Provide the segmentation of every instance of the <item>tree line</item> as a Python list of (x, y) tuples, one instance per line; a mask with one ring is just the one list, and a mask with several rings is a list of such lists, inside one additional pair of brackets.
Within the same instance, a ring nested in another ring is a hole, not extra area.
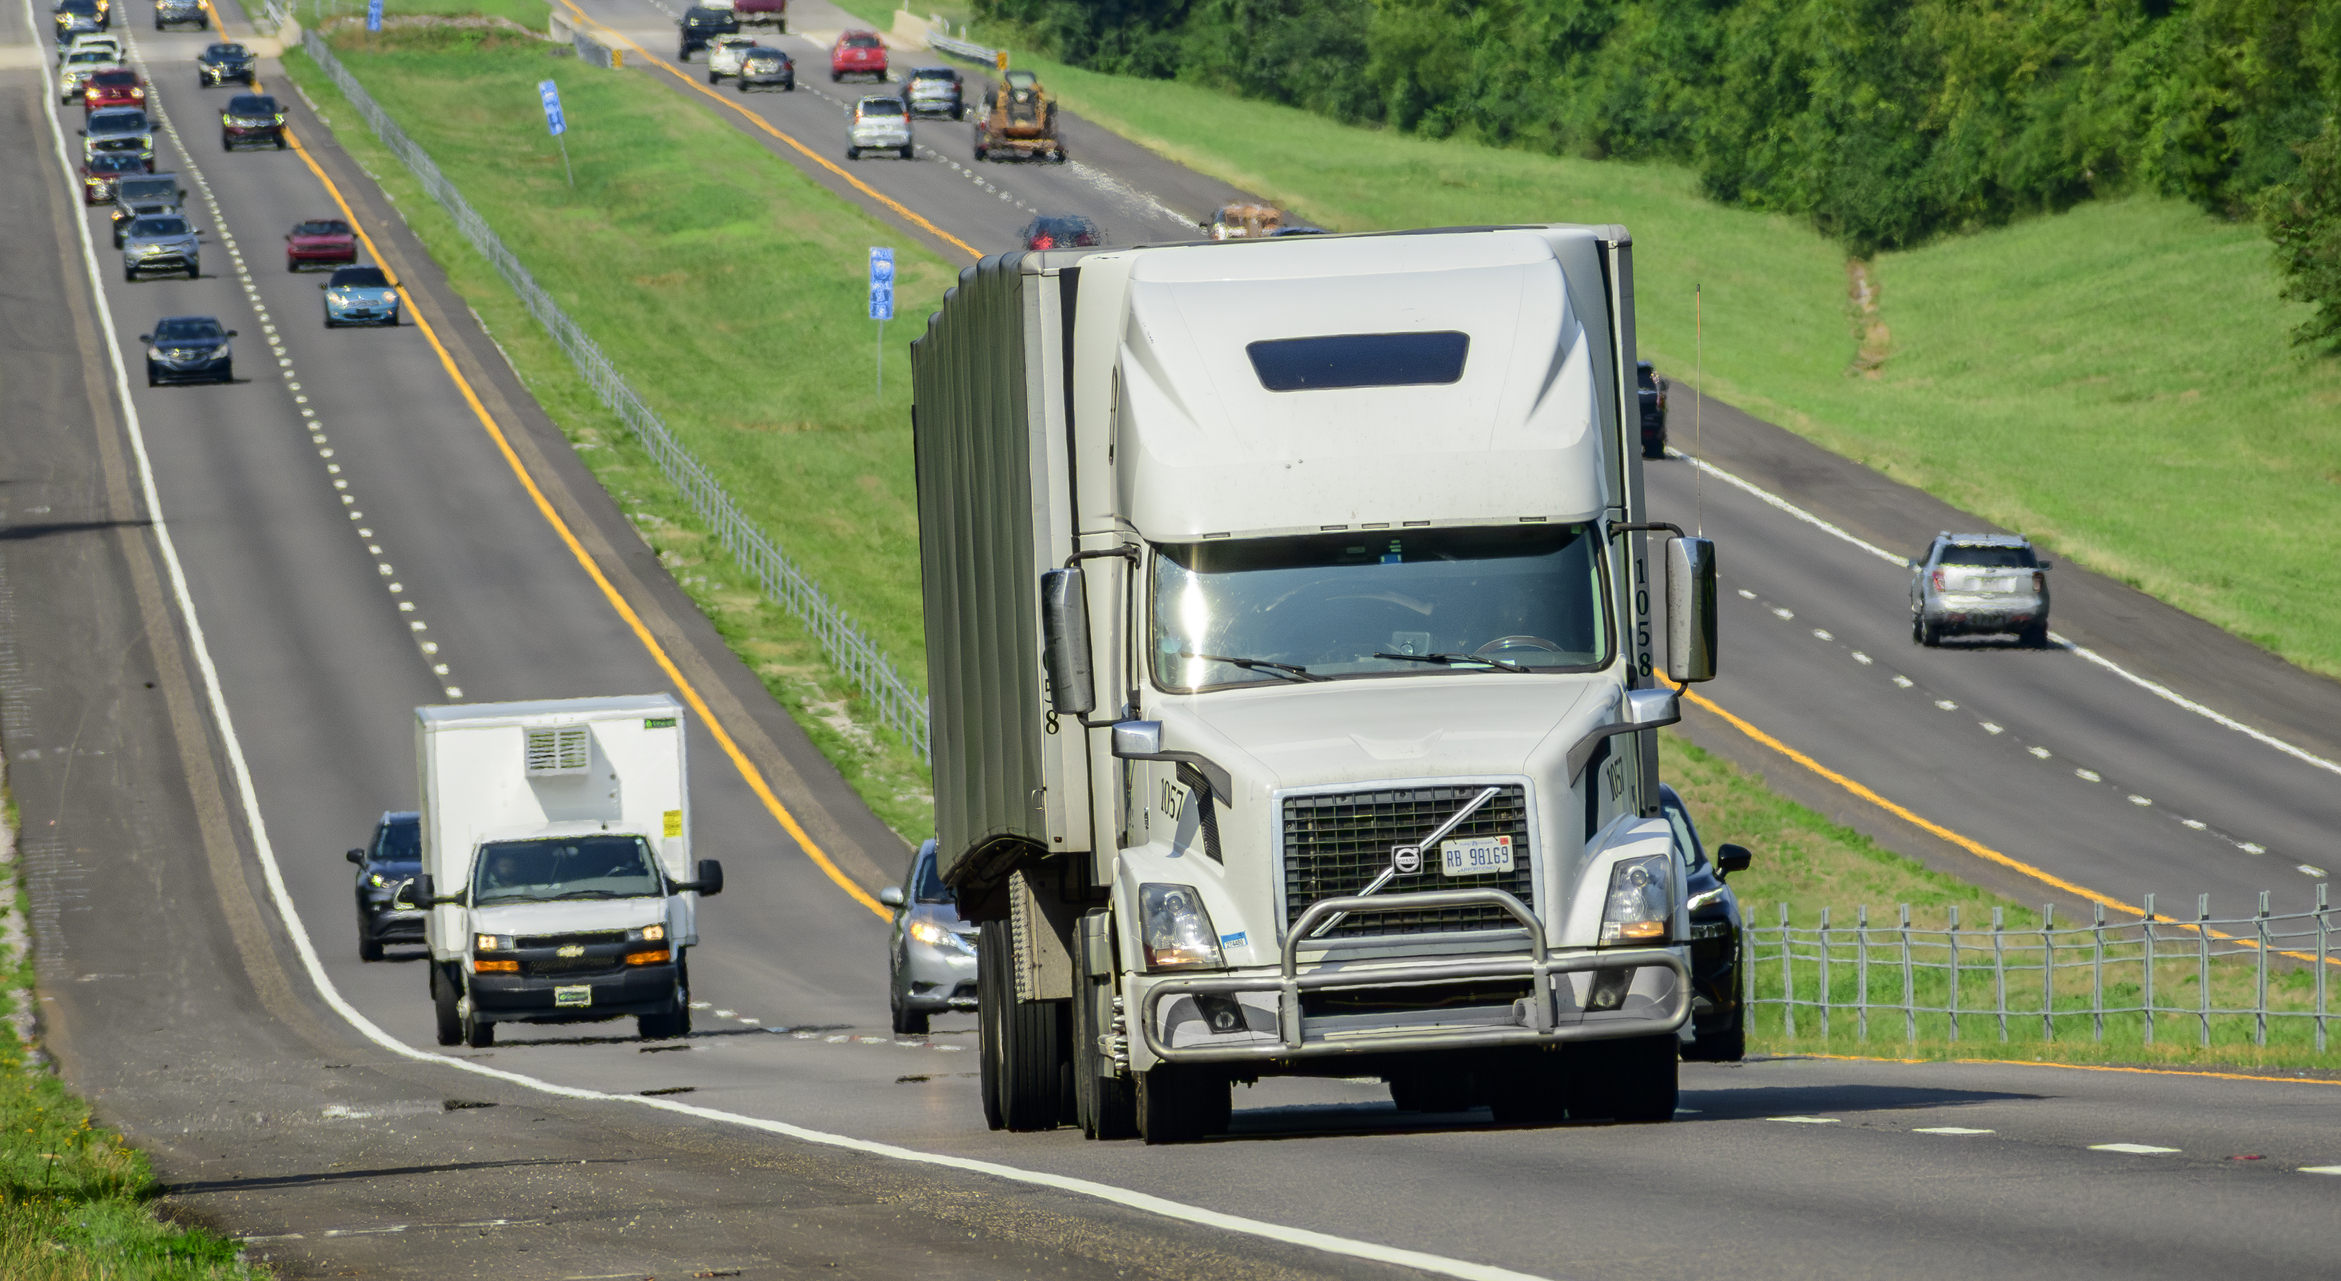
[[(1862, 256), (2134, 189), (2172, 193), (2225, 216), (2266, 220), (2295, 295), (2322, 305), (2304, 338), (2341, 338), (2341, 194), (2331, 176), (2335, 109), (2341, 105), (2341, 0), (976, 0), (980, 18), (1005, 24), (1068, 63), (1109, 73), (1188, 80), (1362, 124), (1569, 155), (1668, 160), (1692, 166), (1711, 199), (1800, 215)], [(2303, 148), (2324, 137), (2304, 170)]]

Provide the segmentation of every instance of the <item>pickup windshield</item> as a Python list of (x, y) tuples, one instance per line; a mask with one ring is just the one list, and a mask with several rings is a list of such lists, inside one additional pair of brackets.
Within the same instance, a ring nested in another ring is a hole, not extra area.
[(1541, 525), (1352, 533), (1161, 546), (1153, 560), (1153, 677), (1164, 690), (1191, 692), (1299, 679), (1426, 676), (1475, 671), (1580, 672), (1599, 669), (1610, 661), (1610, 628), (1597, 539), (1591, 527)]
[(482, 847), (476, 866), (472, 897), (473, 906), (512, 902), (653, 897), (664, 895), (664, 884), (645, 840), (634, 835), (596, 835), (487, 843)]

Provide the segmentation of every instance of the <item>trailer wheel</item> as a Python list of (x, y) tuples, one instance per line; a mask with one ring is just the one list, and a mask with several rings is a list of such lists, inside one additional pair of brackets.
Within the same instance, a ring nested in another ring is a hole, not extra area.
[(1227, 1130), (1232, 1110), (1232, 1083), (1227, 1077), (1209, 1071), (1164, 1064), (1144, 1073), (1137, 1082), (1135, 1110), (1139, 1129), (1147, 1145), (1190, 1142)]
[(1022, 1001), (1015, 994), (1013, 942), (1008, 921), (984, 922), (979, 937), (979, 1006), (987, 1119), (994, 1127), (1024, 1132), (1056, 1128), (1064, 1118), (1065, 1071), (1058, 1003), (1051, 1001)]
[(1678, 1036), (1669, 1034), (1620, 1040), (1587, 1042), (1572, 1047), (1571, 1086), (1568, 1108), (1572, 1120), (1608, 1119), (1628, 1123), (1671, 1122), (1678, 1100)]
[(1077, 994), (1073, 1003), (1073, 1072), (1076, 1122), (1090, 1140), (1119, 1140), (1137, 1136), (1136, 1104), (1133, 1084), (1128, 1077), (1103, 1075), (1110, 1062), (1098, 1042), (1111, 1031), (1114, 985), (1111, 979), (1100, 980), (1090, 977), (1097, 968), (1113, 969), (1113, 957), (1094, 957), (1087, 929), (1077, 935), (1075, 966)]
[(455, 1046), (463, 1041), (463, 1031), (458, 1012), (458, 996), (452, 984), (445, 981), (444, 966), (434, 960), (431, 970), (431, 989), (435, 1006), (437, 1043), (443, 1046)]

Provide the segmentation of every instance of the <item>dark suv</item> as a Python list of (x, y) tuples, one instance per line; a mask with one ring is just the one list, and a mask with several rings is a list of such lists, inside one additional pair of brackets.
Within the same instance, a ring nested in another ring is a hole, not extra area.
[(252, 146), (271, 147), (280, 150), (287, 148), (284, 111), (276, 99), (269, 95), (239, 94), (231, 99), (221, 114), (222, 150), (233, 151)]
[(729, 10), (693, 7), (687, 10), (680, 22), (678, 61), (688, 62), (692, 54), (705, 48), (716, 35), (737, 33), (740, 27), (737, 16)]
[(1670, 382), (1656, 376), (1652, 362), (1640, 361), (1637, 366), (1637, 380), (1643, 455), (1649, 459), (1664, 458), (1667, 446), (1667, 401)]
[(386, 942), (424, 942), (425, 912), (408, 901), (412, 883), (420, 871), (420, 815), (416, 811), (386, 812), (379, 821), (368, 848), (347, 850), (346, 859), (357, 866), (356, 899), (359, 956), (366, 961), (381, 960)]
[(1744, 1011), (1739, 1001), (1743, 919), (1735, 896), (1725, 883), (1726, 875), (1749, 867), (1753, 854), (1737, 844), (1720, 845), (1711, 861), (1683, 802), (1671, 785), (1661, 784), (1661, 809), (1673, 830), (1675, 848), (1686, 869), (1688, 911), (1691, 929), (1694, 1041), (1682, 1048), (1682, 1058), (1698, 1061), (1740, 1061), (1744, 1056), (1745, 1038)]

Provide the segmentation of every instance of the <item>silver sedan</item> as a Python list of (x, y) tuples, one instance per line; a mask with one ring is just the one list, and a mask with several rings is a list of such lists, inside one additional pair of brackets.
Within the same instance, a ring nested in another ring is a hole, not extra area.
[(953, 894), (936, 873), (934, 840), (921, 845), (901, 886), (886, 886), (880, 893), (881, 901), (893, 909), (889, 962), (889, 989), (893, 1031), (902, 1034), (924, 1034), (932, 1014), (957, 1010), (973, 1011), (976, 1004), (977, 957), (975, 928), (964, 923), (956, 910)]

